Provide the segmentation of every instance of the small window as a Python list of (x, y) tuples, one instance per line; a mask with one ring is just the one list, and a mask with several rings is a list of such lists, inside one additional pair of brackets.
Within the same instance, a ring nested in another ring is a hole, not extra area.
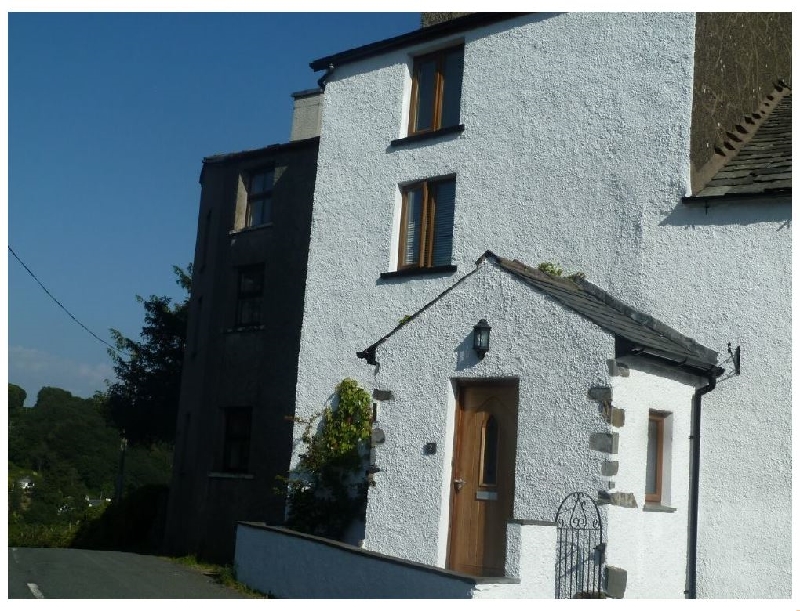
[(264, 283), (264, 265), (258, 265), (238, 269), (238, 276), (236, 320), (234, 326), (241, 327), (257, 326), (261, 324), (261, 311)]
[(247, 472), (249, 468), (249, 460), (252, 418), (252, 408), (246, 407), (236, 407), (225, 409), (225, 433), (223, 455), (223, 471), (240, 473)]
[(272, 191), (274, 180), (274, 168), (252, 172), (249, 176), (247, 192), (247, 200), (246, 227), (252, 227), (267, 224), (272, 222)]
[(447, 127), (458, 125), (460, 121), (460, 109), (463, 69), (464, 47), (460, 46), (415, 58), (414, 62), (409, 125), (409, 135), (434, 131)]
[(423, 268), (450, 265), (452, 260), (453, 226), (455, 195), (455, 178), (435, 181), (426, 181), (407, 186), (403, 191), (399, 244), (398, 269)]
[(666, 415), (650, 411), (648, 426), (648, 435), (646, 468), (645, 501), (649, 503), (661, 503), (662, 497), (664, 462), (664, 428)]
[(480, 486), (496, 486), (497, 482), (498, 439), (498, 426), (496, 418), (491, 414), (483, 426), (480, 480)]

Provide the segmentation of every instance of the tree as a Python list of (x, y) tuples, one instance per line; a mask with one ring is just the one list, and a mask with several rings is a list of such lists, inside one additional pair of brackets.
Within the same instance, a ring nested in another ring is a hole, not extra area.
[(136, 300), (143, 304), (145, 312), (145, 322), (138, 342), (124, 336), (115, 329), (110, 330), (116, 342), (116, 351), (108, 351), (115, 363), (114, 368), (118, 381), (110, 386), (107, 395), (111, 419), (124, 433), (131, 443), (174, 442), (186, 335), (191, 282), (191, 263), (185, 271), (175, 265), (176, 283), (188, 293), (184, 300), (173, 305), (171, 298), (153, 295), (147, 301), (138, 295)]
[(8, 388), (9, 393), (8, 404), (9, 415), (14, 412), (20, 411), (24, 406), (24, 402), (27, 397), (27, 393), (24, 389), (17, 385), (9, 383)]

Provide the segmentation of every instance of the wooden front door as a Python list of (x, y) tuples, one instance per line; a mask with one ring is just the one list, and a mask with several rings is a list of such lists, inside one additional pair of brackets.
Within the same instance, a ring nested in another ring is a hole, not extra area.
[(480, 576), (501, 576), (505, 575), (506, 523), (512, 517), (514, 493), (514, 473), (516, 452), (518, 387), (515, 380), (513, 383), (498, 383), (460, 386), (459, 391), (451, 496), (450, 531), (447, 567), (453, 570)]

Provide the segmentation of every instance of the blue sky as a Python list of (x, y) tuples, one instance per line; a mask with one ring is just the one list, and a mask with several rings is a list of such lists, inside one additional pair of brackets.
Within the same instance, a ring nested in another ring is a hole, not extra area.
[[(8, 14), (8, 240), (11, 247), (49, 289), (86, 327), (111, 343), (110, 327), (137, 338), (143, 321), (143, 309), (134, 296), (165, 295), (180, 297), (171, 266), (188, 264), (193, 256), (200, 190), (198, 180), (203, 156), (254, 148), (288, 140), (291, 122), (291, 92), (315, 87), (320, 74), (312, 73), (307, 63), (325, 55), (413, 30), (419, 26), (419, 13), (389, 14), (321, 13)], [(10, 253), (8, 260), (8, 380), (25, 388), (31, 406), (41, 386), (58, 386), (85, 397), (106, 387), (104, 380), (113, 378), (112, 362), (104, 346), (76, 324), (53, 303)]]

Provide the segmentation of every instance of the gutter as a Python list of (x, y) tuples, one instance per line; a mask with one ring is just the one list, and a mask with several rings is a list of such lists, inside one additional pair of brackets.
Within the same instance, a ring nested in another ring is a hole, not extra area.
[(682, 197), (682, 203), (687, 206), (703, 206), (707, 207), (714, 204), (743, 203), (752, 203), (754, 200), (772, 203), (791, 203), (792, 190), (790, 186), (784, 188), (766, 189), (762, 192), (744, 193), (729, 193), (717, 195), (694, 195)]
[(690, 480), (689, 517), (687, 554), (687, 587), (684, 593), (687, 599), (696, 599), (697, 563), (697, 541), (699, 498), (700, 452), (700, 433), (702, 396), (714, 390), (716, 386), (716, 377), (720, 374), (715, 370), (708, 373), (709, 384), (696, 390), (693, 398), (691, 418)]

